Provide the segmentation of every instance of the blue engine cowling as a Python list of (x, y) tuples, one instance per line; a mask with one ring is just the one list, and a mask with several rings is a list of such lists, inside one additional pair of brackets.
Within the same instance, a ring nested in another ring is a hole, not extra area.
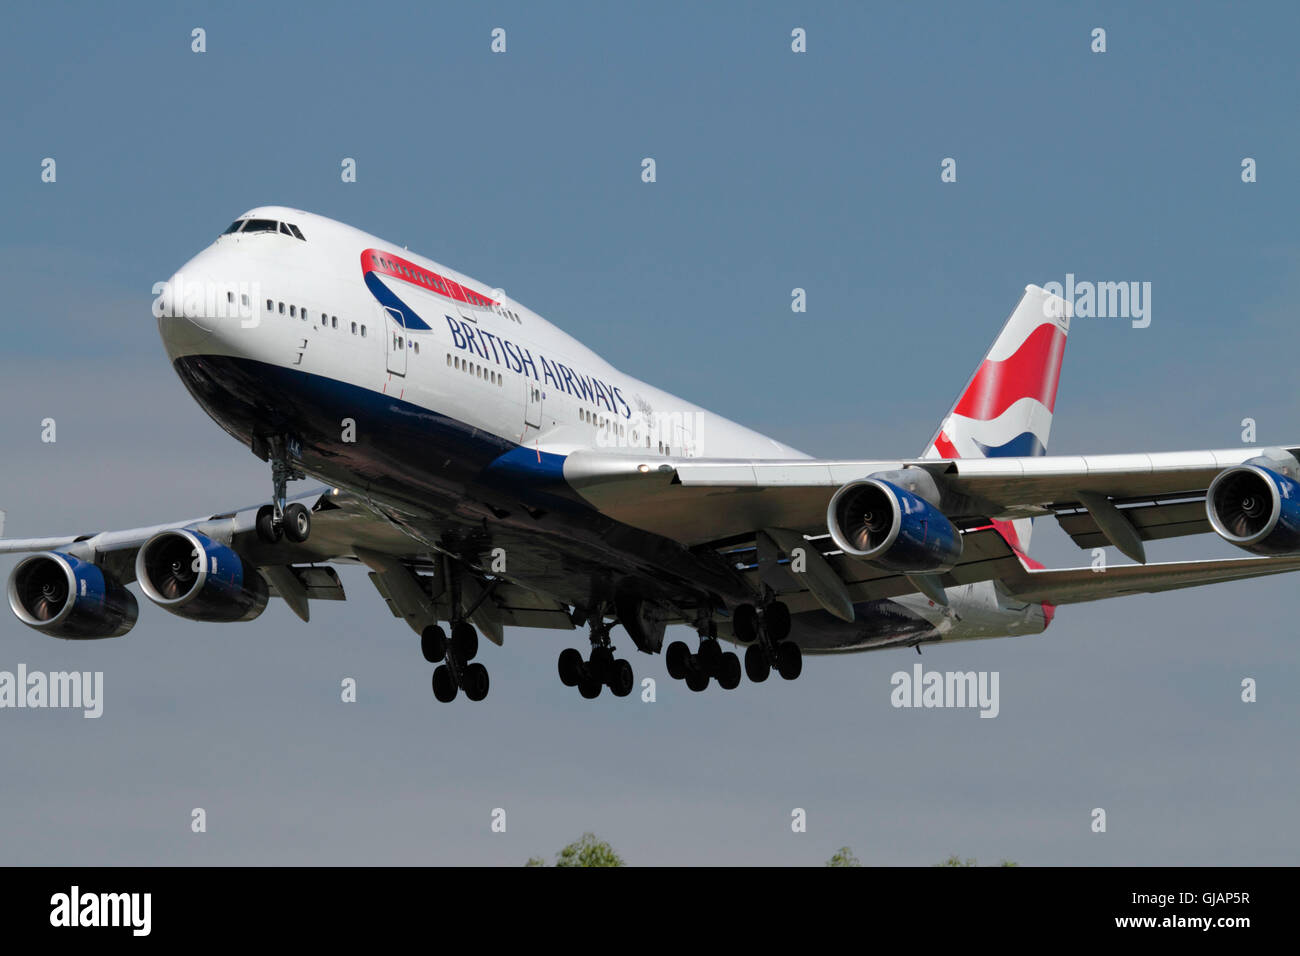
[(162, 608), (187, 619), (208, 622), (239, 622), (255, 619), (265, 608), (269, 597), (266, 583), (256, 568), (248, 565), (229, 547), (195, 532), (179, 529), (160, 532), (139, 548), (136, 558), (136, 576), (146, 596)]
[(949, 570), (960, 557), (963, 545), (961, 535), (944, 514), (926, 500), (885, 479), (871, 477), (842, 486), (830, 501), (827, 514), (828, 529), (835, 544), (846, 554), (887, 569), (905, 573), (929, 573)]
[(1226, 541), (1252, 553), (1269, 556), (1285, 555), (1300, 552), (1300, 483), (1253, 460), (1221, 472), (1210, 485), (1206, 497), (1207, 516), (1215, 532)]
[(122, 636), (131, 630), (137, 619), (138, 605), (134, 596), (112, 576), (97, 565), (60, 552), (43, 552), (25, 558), (13, 569), (8, 582), (8, 596), (12, 611), (22, 623), (53, 636), (68, 639), (98, 639)]

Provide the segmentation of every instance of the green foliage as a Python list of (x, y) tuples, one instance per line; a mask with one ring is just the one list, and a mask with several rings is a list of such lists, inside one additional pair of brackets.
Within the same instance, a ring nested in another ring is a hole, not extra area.
[[(583, 834), (580, 839), (566, 846), (556, 855), (555, 867), (621, 867), (626, 865), (624, 861), (608, 843), (600, 840), (591, 832)], [(525, 866), (546, 866), (545, 861), (537, 856), (528, 859)]]
[(826, 863), (827, 867), (861, 867), (861, 863), (849, 847), (845, 846), (836, 851)]
[[(934, 865), (940, 867), (974, 867), (978, 865), (974, 858), (968, 858), (963, 860), (954, 855), (940, 863)], [(1004, 859), (997, 865), (1001, 867), (1015, 867), (1019, 865), (1018, 863)]]

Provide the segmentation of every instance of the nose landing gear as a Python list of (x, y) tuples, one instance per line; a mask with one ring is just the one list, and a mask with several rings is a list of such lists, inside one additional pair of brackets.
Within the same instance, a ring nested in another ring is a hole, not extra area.
[(305, 474), (296, 467), (295, 461), (301, 450), (297, 440), (283, 436), (274, 436), (254, 443), (254, 451), (271, 462), (273, 483), (273, 502), (258, 509), (256, 520), (256, 530), (259, 538), (268, 543), (276, 543), (283, 537), (294, 543), (304, 543), (311, 534), (311, 514), (308, 508), (300, 503), (286, 504), (287, 481), (305, 479)]

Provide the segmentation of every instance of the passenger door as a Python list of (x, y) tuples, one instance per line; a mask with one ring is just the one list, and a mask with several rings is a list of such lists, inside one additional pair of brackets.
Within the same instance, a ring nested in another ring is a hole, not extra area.
[(402, 313), (396, 309), (385, 307), (384, 311), (386, 315), (385, 325), (387, 334), (387, 354), (388, 358), (387, 367), (389, 372), (396, 375), (405, 376), (407, 371), (407, 352), (408, 346)]

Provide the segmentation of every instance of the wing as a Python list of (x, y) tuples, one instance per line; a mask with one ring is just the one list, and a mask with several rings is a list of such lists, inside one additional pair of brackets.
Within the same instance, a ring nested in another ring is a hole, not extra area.
[[(842, 485), (881, 472), (920, 468), (936, 478), (956, 505), (943, 510), (957, 524), (1054, 515), (1081, 545), (1101, 530), (1096, 513), (1111, 504), (1133, 525), (1138, 540), (1209, 531), (1203, 503), (1208, 484), (1223, 470), (1261, 455), (1256, 447), (1223, 450), (1139, 454), (968, 459), (856, 460), (759, 460), (681, 459), (647, 465), (630, 456), (579, 452), (568, 457), (564, 466), (565, 480), (589, 503), (614, 519), (696, 546), (751, 534), (762, 527), (785, 527), (807, 533), (825, 533), (829, 500)], [(1285, 453), (1300, 454), (1300, 447), (1287, 447)]]
[[(304, 621), (309, 619), (310, 600), (346, 600), (343, 586), (331, 564), (364, 564), (372, 568), (370, 578), (394, 615), (405, 619), (416, 632), (449, 616), (441, 575), (445, 567), (437, 549), (361, 497), (338, 489), (320, 489), (290, 498), (309, 507), (312, 515), (310, 538), (303, 543), (264, 541), (255, 530), (259, 505), (208, 516), (132, 529), (66, 536), (0, 540), (0, 553), (58, 552), (100, 568), (123, 586), (137, 580), (136, 560), (139, 550), (151, 539), (166, 531), (192, 531), (232, 550), (245, 563), (255, 568), (266, 585), (266, 595), (280, 598)], [(467, 586), (482, 589), (473, 618), (489, 638), (500, 644), (505, 625), (552, 628), (573, 628), (566, 606), (519, 585), (485, 576), (486, 585), (471, 581)]]

